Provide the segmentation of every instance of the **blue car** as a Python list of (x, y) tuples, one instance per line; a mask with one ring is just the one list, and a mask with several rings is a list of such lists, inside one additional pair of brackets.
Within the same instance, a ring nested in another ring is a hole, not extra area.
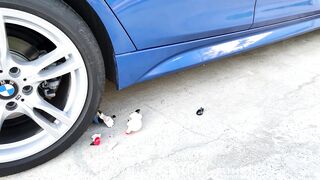
[(106, 79), (113, 81), (119, 90), (144, 81), (230, 56), (318, 29), (320, 25), (320, 0), (0, 0), (0, 177), (26, 170), (52, 159), (72, 145), (90, 125), (98, 107)]

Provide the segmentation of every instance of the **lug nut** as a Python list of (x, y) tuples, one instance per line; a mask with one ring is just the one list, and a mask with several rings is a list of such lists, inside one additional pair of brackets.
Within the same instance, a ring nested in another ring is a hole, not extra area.
[(20, 69), (16, 67), (14, 67), (10, 69), (9, 72), (10, 75), (15, 78), (19, 77), (20, 73)]
[(23, 94), (28, 95), (30, 95), (33, 91), (33, 87), (31, 86), (24, 86), (22, 90)]
[(10, 102), (6, 104), (6, 109), (10, 111), (12, 111), (16, 109), (18, 105), (16, 105), (18, 104), (14, 102)]

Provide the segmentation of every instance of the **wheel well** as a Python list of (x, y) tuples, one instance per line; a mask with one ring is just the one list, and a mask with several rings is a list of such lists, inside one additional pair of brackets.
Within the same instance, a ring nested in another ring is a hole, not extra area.
[(98, 16), (95, 12), (87, 2), (86, 0), (62, 0), (77, 12), (88, 25), (91, 30), (93, 33), (98, 43), (102, 53), (104, 59), (105, 65), (106, 75), (108, 79), (115, 83), (116, 83), (116, 74), (114, 58), (114, 52), (112, 44), (109, 36), (107, 31), (105, 27)]

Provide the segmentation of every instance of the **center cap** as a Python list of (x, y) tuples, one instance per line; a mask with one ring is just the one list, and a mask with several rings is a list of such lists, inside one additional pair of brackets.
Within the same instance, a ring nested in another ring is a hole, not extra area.
[(8, 80), (4, 80), (0, 82), (0, 99), (6, 99), (4, 100), (10, 99), (16, 96), (18, 92), (18, 87), (16, 83), (12, 81)]

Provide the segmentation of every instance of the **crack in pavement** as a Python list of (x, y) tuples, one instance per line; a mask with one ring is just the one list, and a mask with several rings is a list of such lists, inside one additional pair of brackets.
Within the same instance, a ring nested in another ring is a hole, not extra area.
[(187, 150), (193, 149), (200, 148), (204, 146), (208, 145), (219, 140), (225, 135), (228, 133), (226, 132), (225, 132), (221, 134), (217, 138), (206, 142), (195, 144), (188, 146), (175, 150), (174, 150), (170, 153), (164, 156), (157, 157), (144, 160), (140, 162), (135, 163), (134, 165), (128, 166), (124, 168), (118, 173), (114, 176), (109, 179), (111, 180), (115, 179), (119, 177), (125, 172), (129, 169), (139, 166), (141, 166), (146, 163), (150, 161), (152, 162), (153, 161), (159, 160), (166, 159), (177, 154)]
[(318, 78), (320, 78), (320, 74), (318, 74), (314, 76), (310, 79), (310, 81), (305, 82), (301, 84), (295, 89), (285, 94), (283, 98), (280, 99), (285, 99), (289, 97), (289, 96), (302, 90), (306, 87), (311, 85), (317, 82)]

